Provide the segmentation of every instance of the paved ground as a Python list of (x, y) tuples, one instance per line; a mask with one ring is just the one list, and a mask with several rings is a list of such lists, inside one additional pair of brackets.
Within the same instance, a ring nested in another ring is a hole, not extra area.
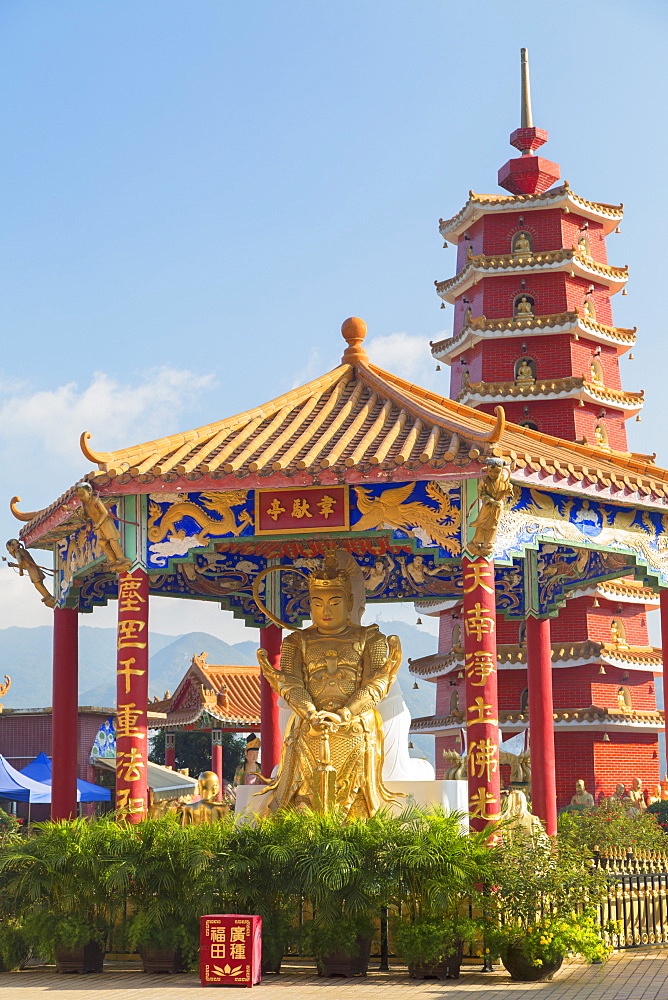
[[(362, 1000), (370, 995), (375, 1000), (438, 1000), (598, 1000), (668, 1000), (668, 949), (636, 949), (616, 954), (605, 965), (591, 966), (572, 964), (563, 967), (551, 983), (513, 983), (500, 965), (490, 974), (480, 973), (477, 969), (463, 970), (460, 980), (412, 982), (400, 967), (389, 974), (373, 971), (364, 979), (320, 979), (309, 969), (288, 966), (284, 975), (267, 977), (257, 989), (262, 1000)], [(172, 976), (146, 975), (137, 970), (110, 968), (100, 975), (57, 975), (53, 969), (40, 968), (0, 975), (0, 994), (8, 1000), (75, 1000), (89, 996), (101, 1000), (209, 1000), (214, 988), (202, 988), (193, 973)]]

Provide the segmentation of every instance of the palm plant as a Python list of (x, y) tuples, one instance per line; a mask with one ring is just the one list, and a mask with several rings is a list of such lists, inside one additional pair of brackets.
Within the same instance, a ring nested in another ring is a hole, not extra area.
[(394, 888), (393, 903), (403, 914), (396, 928), (396, 942), (399, 953), (410, 966), (439, 964), (446, 956), (461, 952), (463, 942), (479, 936), (482, 928), (481, 922), (470, 918), (468, 909), (489, 876), (496, 851), (484, 834), (463, 834), (461, 826), (461, 816), (455, 813), (445, 813), (442, 809), (427, 811), (411, 806), (397, 817), (387, 842), (385, 863)]
[(50, 958), (58, 947), (77, 948), (94, 941), (103, 946), (113, 918), (113, 901), (107, 897), (105, 877), (106, 858), (99, 850), (95, 825), (81, 819), (37, 824), (39, 835), (16, 843), (6, 844), (0, 856), (0, 869), (4, 877), (6, 899), (13, 911), (14, 917), (22, 920), (26, 933), (41, 954)]
[(287, 811), (274, 817), (256, 820), (252, 823), (225, 824), (218, 823), (203, 831), (207, 847), (212, 857), (209, 873), (209, 889), (206, 895), (212, 912), (226, 911), (261, 915), (263, 919), (263, 972), (278, 972), (285, 949), (297, 917), (300, 900), (300, 890), (295, 864), (297, 847), (303, 822), (295, 812)]
[(206, 882), (206, 872), (211, 860), (211, 853), (198, 829), (181, 828), (175, 818), (169, 817), (146, 821), (126, 830), (122, 852), (110, 867), (108, 877), (109, 887), (126, 896), (131, 914), (128, 926), (128, 939), (131, 946), (146, 950), (179, 952), (187, 965), (194, 964), (199, 944), (199, 917), (207, 909), (202, 889)]

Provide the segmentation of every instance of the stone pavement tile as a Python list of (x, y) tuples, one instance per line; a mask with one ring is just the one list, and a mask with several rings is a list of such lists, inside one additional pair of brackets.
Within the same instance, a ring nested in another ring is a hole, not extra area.
[[(457, 981), (411, 981), (401, 967), (385, 974), (374, 970), (364, 979), (321, 979), (310, 968), (287, 965), (285, 974), (267, 977), (258, 988), (260, 1000), (366, 1000), (370, 993), (374, 1000), (496, 1000), (668, 1000), (668, 950), (656, 948), (617, 953), (604, 965), (590, 966), (580, 963), (566, 964), (551, 983), (516, 983), (511, 980), (500, 965), (490, 974), (465, 970)], [(52, 968), (37, 968), (20, 972), (0, 974), (0, 998), (11, 1000), (136, 1000), (211, 1000), (216, 988), (202, 988), (195, 974), (165, 975), (145, 975), (137, 969), (109, 968), (100, 974), (58, 976)]]

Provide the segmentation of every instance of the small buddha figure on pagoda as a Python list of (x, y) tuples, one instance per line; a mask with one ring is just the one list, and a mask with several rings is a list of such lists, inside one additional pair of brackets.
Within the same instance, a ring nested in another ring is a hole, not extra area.
[(513, 245), (512, 250), (513, 254), (532, 253), (532, 248), (531, 243), (526, 233), (522, 231), (516, 234), (513, 240)]
[(381, 781), (384, 754), (382, 722), (375, 708), (391, 687), (401, 661), (401, 648), (397, 636), (384, 637), (376, 626), (353, 625), (349, 617), (354, 603), (349, 573), (340, 568), (335, 557), (326, 557), (323, 568), (309, 574), (310, 614), (313, 626), (290, 633), (282, 643), (280, 669), (276, 671), (261, 648), (257, 653), (262, 671), (274, 690), (287, 702), (293, 712), (286, 729), (278, 775), (262, 794), (267, 796), (264, 811), (273, 812), (284, 807), (307, 808), (323, 811), (340, 808), (346, 816), (368, 817), (394, 800)]
[(593, 358), (590, 364), (590, 381), (599, 385), (604, 385), (603, 371), (601, 363), (597, 358)]
[(515, 378), (515, 382), (521, 384), (532, 384), (536, 381), (535, 378), (533, 369), (528, 359), (522, 358), (518, 365)]
[(528, 317), (534, 315), (532, 302), (530, 300), (527, 296), (523, 295), (519, 299), (515, 304), (514, 313), (515, 317)]

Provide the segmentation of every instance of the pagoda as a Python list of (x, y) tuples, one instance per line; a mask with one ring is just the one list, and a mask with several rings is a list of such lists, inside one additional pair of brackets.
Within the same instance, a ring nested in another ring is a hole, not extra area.
[[(521, 126), (510, 135), (510, 143), (520, 152), (498, 171), (498, 184), (510, 194), (477, 194), (471, 191), (465, 207), (451, 219), (440, 221), (440, 235), (457, 249), (456, 275), (435, 285), (440, 298), (454, 306), (453, 336), (432, 345), (433, 358), (450, 366), (450, 398), (489, 414), (501, 403), (508, 419), (528, 429), (597, 448), (602, 459), (613, 456), (652, 461), (653, 457), (628, 454), (625, 421), (641, 412), (644, 393), (623, 390), (618, 359), (635, 345), (635, 331), (614, 326), (610, 300), (627, 282), (627, 268), (609, 265), (605, 238), (619, 227), (623, 207), (593, 202), (574, 194), (567, 181), (559, 184), (560, 167), (536, 154), (549, 135), (533, 124), (526, 48), (521, 51)], [(655, 593), (641, 582), (627, 578), (575, 589), (551, 624), (557, 796), (559, 807), (568, 804), (578, 777), (597, 796), (611, 794), (617, 783), (640, 777), (645, 787), (654, 785), (659, 777), (657, 732), (661, 727), (655, 701), (654, 673), (661, 669), (661, 651), (648, 645), (646, 610), (658, 606)], [(447, 766), (442, 751), (462, 750), (463, 738), (452, 709), (464, 668), (460, 623), (462, 602), (418, 604), (419, 611), (440, 616), (439, 653), (413, 662), (413, 672), (437, 683), (436, 714), (432, 720), (418, 720), (413, 730), (435, 734), (437, 777), (442, 777)], [(528, 718), (525, 622), (498, 618), (499, 702), (501, 728), (505, 739), (524, 729)]]

